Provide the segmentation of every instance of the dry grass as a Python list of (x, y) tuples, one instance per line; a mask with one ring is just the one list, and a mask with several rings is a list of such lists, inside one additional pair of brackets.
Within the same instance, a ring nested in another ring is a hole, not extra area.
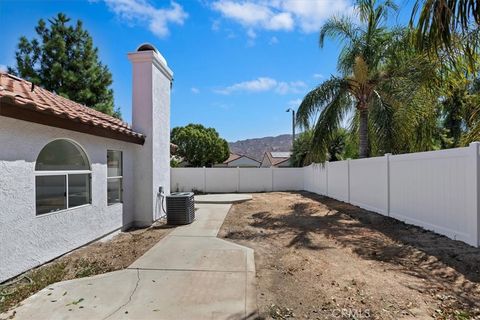
[(86, 277), (123, 269), (127, 267), (148, 250), (169, 232), (169, 228), (162, 221), (147, 229), (133, 229), (119, 234), (107, 241), (103, 242), (99, 241), (78, 249), (49, 263), (29, 271), (4, 284), (0, 285), (0, 313), (5, 312), (30, 296), (56, 282), (78, 278)]

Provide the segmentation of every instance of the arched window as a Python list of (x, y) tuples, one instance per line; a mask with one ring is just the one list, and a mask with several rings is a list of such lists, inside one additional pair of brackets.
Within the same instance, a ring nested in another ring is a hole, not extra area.
[(87, 155), (79, 145), (69, 140), (60, 139), (48, 143), (41, 151), (38, 156), (35, 167), (36, 181), (36, 214), (39, 215), (84, 205), (91, 204), (91, 167)]

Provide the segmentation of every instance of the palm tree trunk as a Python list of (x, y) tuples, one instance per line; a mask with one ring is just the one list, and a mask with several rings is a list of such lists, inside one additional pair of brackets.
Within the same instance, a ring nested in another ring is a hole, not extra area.
[(369, 156), (369, 151), (368, 130), (368, 109), (362, 107), (361, 109), (360, 107), (360, 114), (359, 135), (359, 158), (368, 158)]

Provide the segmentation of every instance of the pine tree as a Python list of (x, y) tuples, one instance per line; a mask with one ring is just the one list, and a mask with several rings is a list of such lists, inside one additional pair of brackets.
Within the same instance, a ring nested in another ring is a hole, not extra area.
[(16, 54), (16, 68), (9, 67), (8, 71), (59, 95), (110, 115), (120, 117), (119, 109), (114, 110), (113, 90), (111, 88), (112, 76), (108, 68), (99, 61), (98, 54), (98, 48), (94, 47), (92, 38), (88, 32), (84, 30), (82, 22), (78, 20), (75, 26), (69, 25), (70, 19), (65, 14), (59, 13), (56, 17), (48, 20), (49, 26), (42, 18), (35, 29), (38, 37), (30, 40), (23, 36), (20, 38)]

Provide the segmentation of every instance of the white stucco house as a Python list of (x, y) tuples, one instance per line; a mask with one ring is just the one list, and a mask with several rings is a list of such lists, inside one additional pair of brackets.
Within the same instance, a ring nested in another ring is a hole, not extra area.
[(230, 155), (228, 159), (223, 162), (224, 163), (214, 165), (214, 167), (247, 167), (251, 168), (256, 167), (260, 167), (260, 162), (256, 160), (245, 155), (241, 155), (233, 153), (230, 153)]
[(170, 190), (170, 93), (173, 75), (162, 55), (151, 45), (145, 44), (127, 55), (133, 66), (133, 76), (132, 127), (117, 119), (71, 101), (14, 76), (4, 73), (0, 73), (0, 282), (113, 232), (135, 225), (148, 226), (164, 214), (161, 209), (159, 187), (167, 195)]

